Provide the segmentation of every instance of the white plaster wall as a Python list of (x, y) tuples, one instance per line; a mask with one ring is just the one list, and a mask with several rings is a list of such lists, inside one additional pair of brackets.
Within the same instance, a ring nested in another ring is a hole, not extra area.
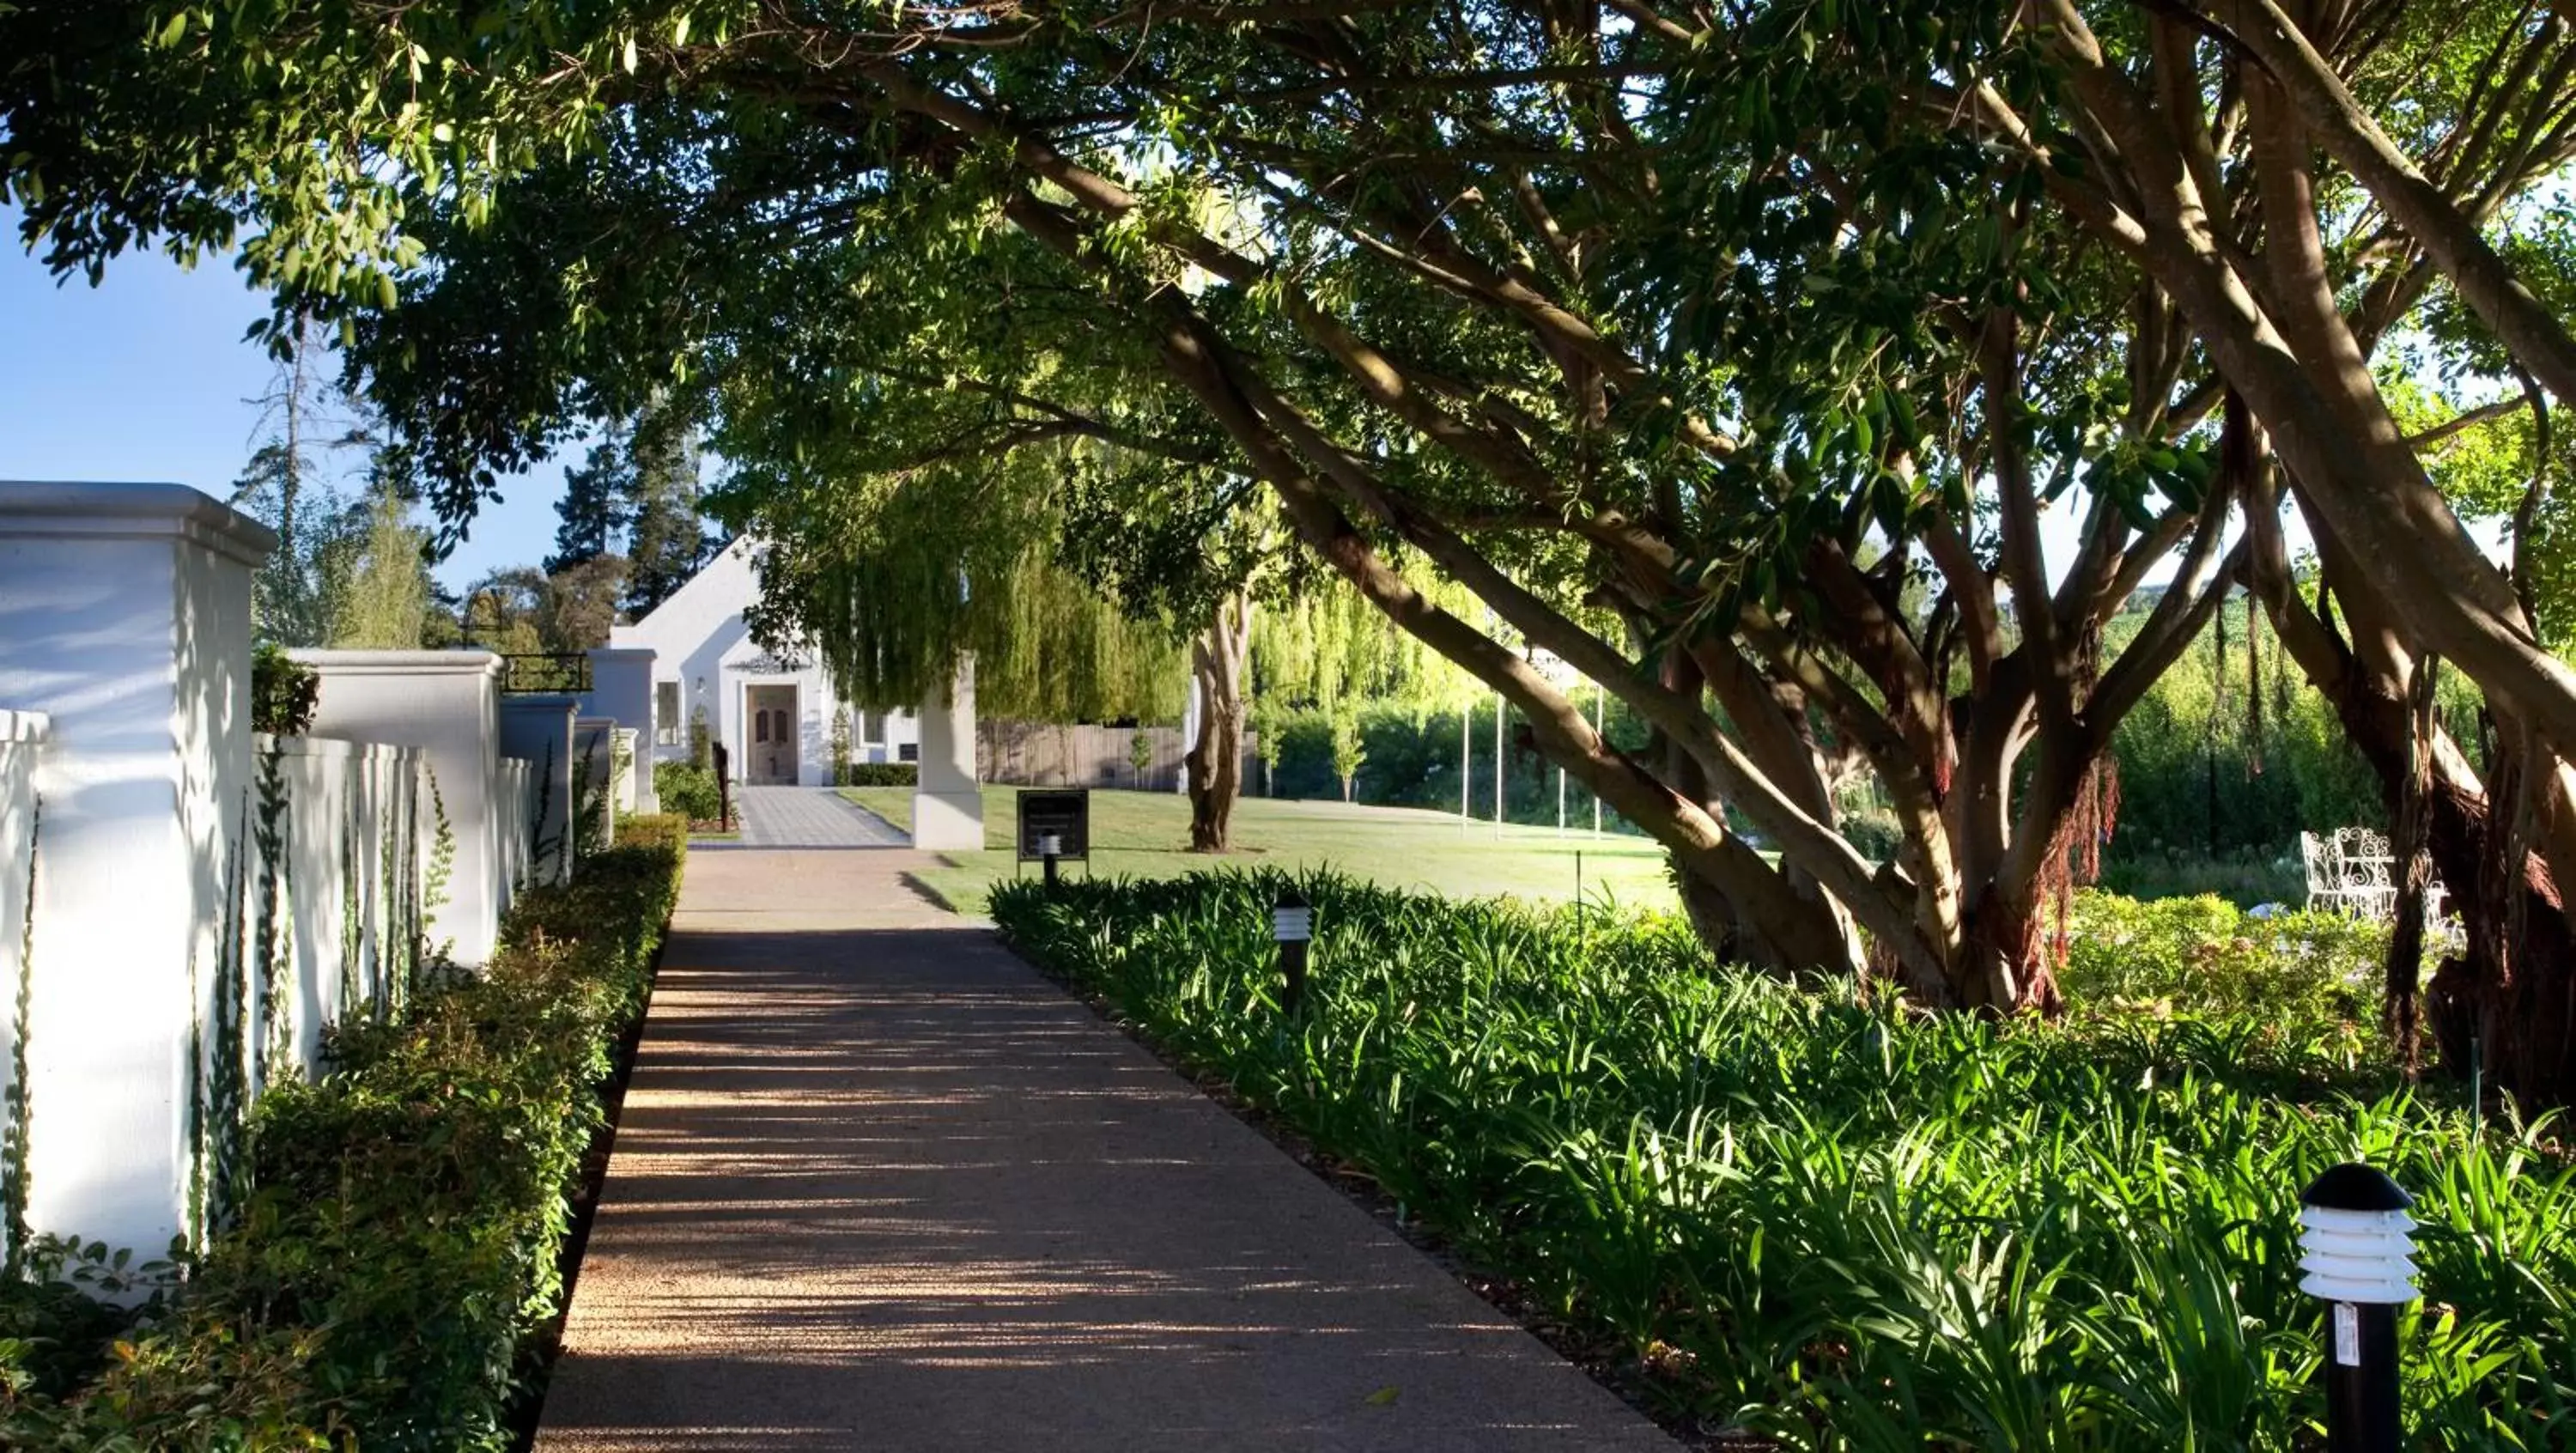
[(693, 711), (702, 708), (715, 740), (731, 740), (723, 734), (736, 709), (723, 666), (726, 653), (749, 642), (741, 610), (759, 596), (748, 541), (737, 540), (640, 622), (612, 628), (610, 648), (649, 648), (655, 652), (654, 679), (681, 684), (681, 716), (672, 742), (655, 741), (655, 760), (679, 760), (687, 757), (687, 731)]
[(246, 804), (249, 771), (248, 686), (251, 566), (274, 542), (267, 531), (198, 492), (173, 485), (0, 484), (0, 700), (48, 716), (47, 739), (34, 776), (43, 811), (42, 863), (32, 907), (30, 1012), (27, 1032), (32, 1226), (158, 1254), (183, 1228), (193, 1153), (187, 1136), (190, 1035), (210, 1000), (210, 973)]
[(608, 717), (630, 733), (630, 777), (619, 789), (621, 810), (658, 812), (658, 800), (650, 769), (654, 758), (650, 746), (659, 727), (654, 707), (655, 653), (650, 647), (604, 647), (591, 650), (592, 690), (581, 697), (581, 715)]
[(498, 855), (502, 901), (505, 909), (529, 880), (532, 871), (531, 826), (534, 809), (534, 767), (522, 759), (505, 757), (496, 764), (494, 800), (501, 825)]
[(419, 748), (426, 772), (421, 816), (430, 820), (443, 807), (455, 846), (446, 898), (428, 926), (432, 943), (453, 944), (452, 955), (461, 966), (478, 967), (490, 957), (512, 880), (501, 859), (503, 837), (519, 819), (495, 802), (495, 766), (500, 756), (498, 657), (486, 651), (298, 651), (293, 656), (321, 673), (320, 693), (310, 735)]
[(297, 1067), (308, 1075), (319, 1065), (324, 1031), (350, 1012), (365, 1013), (386, 996), (411, 961), (408, 926), (418, 921), (430, 843), (422, 827), (423, 753), (413, 748), (315, 738), (260, 738), (261, 770), (274, 767), (288, 803), (280, 825), (283, 871), (277, 911), (284, 935), (279, 953), (292, 974), (280, 1002)]
[(634, 728), (619, 726), (613, 732), (617, 760), (623, 763), (624, 769), (616, 774), (614, 789), (614, 809), (620, 817), (659, 810), (657, 806), (645, 806), (651, 795), (651, 782), (641, 744), (645, 734)]
[(500, 710), (500, 749), (503, 755), (530, 763), (532, 801), (521, 819), (530, 831), (528, 880), (560, 883), (570, 878), (573, 856), (568, 850), (577, 757), (574, 742), (576, 698), (563, 694), (530, 694), (504, 696)]

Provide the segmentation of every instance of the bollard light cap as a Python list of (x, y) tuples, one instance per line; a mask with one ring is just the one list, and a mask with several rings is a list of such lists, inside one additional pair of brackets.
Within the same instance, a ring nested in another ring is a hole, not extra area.
[(2358, 1162), (2335, 1165), (2314, 1180), (2300, 1195), (2302, 1206), (2344, 1211), (2378, 1212), (2405, 1211), (2413, 1206), (2413, 1198), (2390, 1177), (2373, 1167)]

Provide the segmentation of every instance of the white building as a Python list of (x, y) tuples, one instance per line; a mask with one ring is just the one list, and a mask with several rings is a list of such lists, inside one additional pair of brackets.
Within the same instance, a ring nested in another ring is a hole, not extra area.
[[(752, 784), (830, 785), (834, 716), (844, 711), (820, 660), (782, 661), (752, 642), (743, 613), (760, 595), (749, 542), (739, 539), (640, 621), (612, 629), (610, 648), (649, 648), (654, 652), (653, 759), (686, 759), (692, 722), (702, 719), (713, 740), (724, 744), (736, 779)], [(916, 762), (920, 753), (920, 726), (913, 712), (862, 712), (846, 710), (852, 762)]]

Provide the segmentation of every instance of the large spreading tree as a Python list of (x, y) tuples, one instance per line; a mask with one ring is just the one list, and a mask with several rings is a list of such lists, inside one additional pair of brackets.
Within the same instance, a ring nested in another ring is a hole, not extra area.
[[(2534, 1022), (2576, 965), (2551, 866), (2576, 866), (2563, 760), (2576, 746), (2576, 676), (2541, 646), (2518, 582), (2474, 546), (2391, 411), (2387, 339), (2417, 340), (2467, 407), (2480, 379), (2519, 379), (2537, 418), (2576, 383), (2548, 184), (2570, 156), (2576, 53), (2555, 11), (2533, 3), (1966, 3), (1235, 3), (276, 4), (36, 6), (0, 18), (10, 182), (33, 241), (68, 269), (150, 238), (185, 249), (235, 242), (282, 317), (333, 321), (462, 517), (505, 470), (565, 440), (571, 419), (687, 395), (730, 460), (825, 493), (856, 426), (962, 395), (1035, 447), (1073, 438), (1266, 494), (1285, 526), (1395, 624), (1510, 699), (1543, 752), (1664, 844), (1716, 948), (1788, 968), (1875, 968), (1926, 1003), (2006, 1010), (2053, 1005), (2048, 914), (2110, 827), (2112, 730), (2241, 578), (2391, 786), (2423, 805), (2433, 860), (2469, 914), (2472, 946), (2445, 995), (2529, 1092), (2570, 1090), (2570, 1034)], [(2435, 654), (2486, 689), (2497, 740), (2472, 757), (2406, 710)], [(1504, 632), (1602, 682), (1656, 732), (1653, 753), (1615, 750)], [(1876, 774), (1903, 830), (1892, 861), (1868, 861), (1837, 833), (1831, 781), (1854, 760)], [(2166, 586), (2146, 625), (2114, 653), (2100, 628), (2150, 580)], [(2324, 599), (2293, 588), (2285, 513), (2318, 542)], [(1434, 578), (1472, 591), (1496, 628), (1435, 601)], [(1726, 828), (1728, 808), (1757, 825), (1775, 857)]]

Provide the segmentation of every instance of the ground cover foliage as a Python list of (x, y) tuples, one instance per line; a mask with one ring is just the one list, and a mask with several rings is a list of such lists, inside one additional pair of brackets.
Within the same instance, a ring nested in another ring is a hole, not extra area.
[[(576, 882), (527, 889), (508, 913), (502, 949), (482, 974), (454, 976), (390, 1022), (348, 1022), (334, 1032), (325, 1075), (271, 1087), (250, 1114), (251, 1191), (229, 1224), (177, 1265), (138, 1267), (99, 1248), (48, 1243), (30, 1280), (0, 1288), (0, 1446), (33, 1450), (254, 1449), (480, 1450), (510, 1447), (512, 1412), (532, 1370), (533, 1338), (560, 1307), (569, 1190), (606, 1112), (601, 1100), (620, 1038), (643, 1010), (656, 950), (680, 881), (685, 823), (651, 816), (623, 823), (615, 846), (584, 857)], [(106, 1307), (86, 1294), (119, 1284), (148, 1297), (128, 1313)]]
[[(1227, 873), (1170, 881), (998, 886), (991, 911), (1017, 948), (1113, 1004), (1149, 1035), (1377, 1182), (1405, 1211), (1628, 1359), (1677, 1407), (1814, 1448), (2291, 1449), (2316, 1443), (2318, 1305), (2296, 1291), (2296, 1193), (2328, 1164), (2355, 1157), (2383, 1166), (2419, 1197), (2422, 1302), (2403, 1313), (2411, 1448), (2564, 1448), (2576, 1430), (2576, 1179), (2546, 1152), (2548, 1127), (2472, 1126), (2464, 1110), (2396, 1084), (2331, 995), (2282, 992), (2363, 946), (2322, 933), (2315, 962), (2237, 947), (2244, 921), (2214, 899), (2168, 911), (2084, 900), (2122, 949), (2069, 964), (2070, 1016), (2053, 1025), (1919, 1014), (1741, 972), (1711, 971), (1688, 928), (1669, 918), (1420, 899), (1321, 875), (1295, 880), (1319, 910), (1316, 956), (1302, 1013), (1281, 1014), (1267, 912), (1286, 877)], [(2165, 1001), (2161, 1014), (2090, 1012), (2118, 998)], [(2214, 923), (2228, 934), (2215, 956), (2198, 935)]]

